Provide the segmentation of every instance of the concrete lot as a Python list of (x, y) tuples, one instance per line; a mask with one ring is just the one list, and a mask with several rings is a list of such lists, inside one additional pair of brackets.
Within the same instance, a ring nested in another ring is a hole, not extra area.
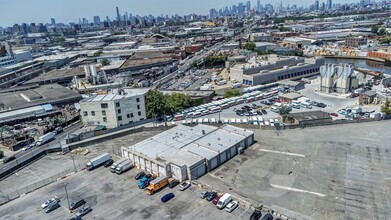
[[(90, 152), (90, 153), (86, 155), (65, 154), (67, 155), (51, 154), (44, 157), (23, 169), (17, 172), (6, 179), (0, 182), (0, 189), (3, 194), (9, 193), (30, 185), (34, 183), (58, 174), (66, 170), (74, 168), (72, 156), (73, 155), (76, 167), (82, 167), (90, 159), (107, 152), (113, 155), (120, 155), (120, 146), (125, 146), (133, 144), (159, 133), (157, 130), (153, 132), (142, 132), (129, 135), (86, 147)], [(114, 159), (118, 159), (115, 156)]]
[[(113, 174), (107, 168), (101, 167), (90, 172), (86, 171), (77, 174), (43, 188), (16, 200), (10, 202), (0, 207), (0, 219), (66, 219), (72, 215), (68, 212), (65, 192), (63, 184), (68, 184), (67, 188), (70, 200), (79, 197), (85, 199), (88, 205), (94, 210), (82, 219), (223, 219), (248, 219), (252, 212), (240, 206), (232, 213), (228, 213), (223, 210), (218, 210), (214, 205), (207, 201), (199, 198), (202, 189), (196, 186), (192, 186), (184, 192), (179, 191), (178, 185), (175, 189), (166, 188), (151, 196), (147, 195), (144, 190), (138, 189), (136, 180), (132, 177), (139, 171), (136, 169), (131, 170), (121, 175)], [(56, 195), (60, 197), (60, 207), (47, 215), (39, 206), (45, 201)], [(168, 192), (173, 192), (176, 197), (164, 204), (159, 199)]]
[(391, 219), (391, 213), (391, 148), (389, 142), (391, 121), (320, 127), (306, 129), (274, 131), (255, 130), (255, 137), (257, 143), (243, 153), (235, 157), (207, 175), (201, 177), (200, 182), (223, 191), (232, 188), (234, 195), (240, 195), (256, 204), (261, 203), (291, 217), (298, 219)]

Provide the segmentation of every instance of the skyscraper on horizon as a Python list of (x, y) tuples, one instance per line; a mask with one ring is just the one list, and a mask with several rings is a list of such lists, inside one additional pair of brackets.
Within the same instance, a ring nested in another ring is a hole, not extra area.
[(332, 0), (327, 0), (327, 9), (330, 10), (332, 9)]
[(53, 18), (51, 18), (51, 25), (55, 26), (56, 24), (55, 19)]
[(257, 0), (257, 6), (256, 11), (259, 12), (260, 10), (260, 0)]
[(117, 17), (117, 21), (121, 21), (121, 16), (120, 15), (118, 5), (116, 8)]

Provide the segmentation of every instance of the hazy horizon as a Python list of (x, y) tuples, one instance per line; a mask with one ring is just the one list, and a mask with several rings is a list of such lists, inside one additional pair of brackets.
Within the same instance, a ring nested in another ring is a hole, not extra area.
[[(1, 0), (2, 12), (0, 15), (0, 26), (4, 27), (8, 27), (14, 24), (28, 23), (50, 23), (50, 19), (54, 18), (57, 23), (61, 23), (78, 22), (78, 18), (85, 18), (92, 22), (92, 17), (98, 15), (103, 20), (108, 16), (112, 19), (116, 17), (116, 6), (118, 6), (122, 16), (126, 12), (136, 15), (147, 15), (151, 14), (155, 16), (160, 14), (167, 15), (172, 15), (177, 14), (181, 15), (193, 13), (207, 15), (210, 8), (220, 9), (221, 7), (236, 5), (240, 2), (246, 3), (248, 0), (198, 0), (194, 6), (192, 1), (180, 0), (167, 0), (163, 1), (155, 0), (145, 0), (141, 3), (133, 1), (119, 0), (110, 1), (106, 0), (36, 0), (32, 2), (31, 0), (18, 0), (14, 1), (6, 0)], [(312, 2), (301, 0), (287, 0), (282, 2), (284, 6), (295, 4), (299, 6), (308, 6)], [(337, 1), (333, 1), (333, 3), (347, 3), (358, 2), (358, 0), (341, 0)], [(261, 0), (261, 4), (265, 4), (270, 3), (274, 5), (282, 1)], [(251, 0), (251, 7), (254, 7), (257, 1)]]

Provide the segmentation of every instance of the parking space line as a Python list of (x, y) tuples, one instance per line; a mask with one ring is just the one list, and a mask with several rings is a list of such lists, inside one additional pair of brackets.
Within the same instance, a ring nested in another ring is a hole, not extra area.
[(305, 155), (293, 153), (278, 151), (271, 150), (265, 149), (260, 149), (260, 151), (274, 153), (287, 155), (301, 157), (305, 157)]
[(276, 188), (283, 189), (291, 191), (300, 192), (307, 193), (319, 196), (320, 197), (326, 197), (327, 195), (325, 194), (309, 191), (295, 188), (283, 186), (278, 185), (274, 184), (269, 184), (273, 187)]
[(240, 217), (246, 212), (250, 209), (250, 206), (248, 206), (247, 209), (242, 212), (239, 216)]
[(41, 180), (41, 178), (39, 177), (27, 167), (26, 166), (26, 170), (27, 170), (32, 174), (39, 180)]

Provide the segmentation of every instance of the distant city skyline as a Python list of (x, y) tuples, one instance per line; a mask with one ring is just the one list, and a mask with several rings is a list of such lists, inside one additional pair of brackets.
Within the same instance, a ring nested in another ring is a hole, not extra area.
[[(136, 15), (147, 15), (151, 14), (155, 16), (163, 14), (174, 15), (176, 14), (181, 15), (193, 13), (207, 15), (211, 8), (219, 9), (228, 5), (228, 7), (241, 2), (246, 3), (248, 0), (216, 0), (212, 1), (208, 0), (199, 0), (194, 2), (183, 0), (168, 0), (164, 1), (158, 0), (145, 0), (141, 2), (137, 1), (117, 0), (112, 1), (102, 0), (54, 0), (36, 0), (33, 5), (30, 0), (22, 0), (12, 1), (6, 0), (0, 3), (3, 9), (0, 15), (0, 26), (5, 27), (11, 26), (15, 24), (28, 23), (51, 23), (51, 18), (55, 19), (56, 23), (61, 23), (78, 22), (79, 18), (86, 18), (93, 23), (93, 17), (98, 15), (102, 18), (108, 16), (112, 19), (117, 19), (116, 8), (117, 6), (121, 15), (123, 15), (127, 12)], [(299, 6), (308, 6), (316, 1), (294, 0), (286, 0), (282, 2), (284, 6), (295, 4)], [(263, 5), (269, 3), (275, 5), (282, 1), (265, 0), (259, 1)], [(359, 2), (359, 0), (336, 0), (332, 3), (348, 3)], [(251, 6), (253, 7), (257, 5), (257, 0), (251, 0)], [(328, 2), (326, 0), (318, 2)]]

